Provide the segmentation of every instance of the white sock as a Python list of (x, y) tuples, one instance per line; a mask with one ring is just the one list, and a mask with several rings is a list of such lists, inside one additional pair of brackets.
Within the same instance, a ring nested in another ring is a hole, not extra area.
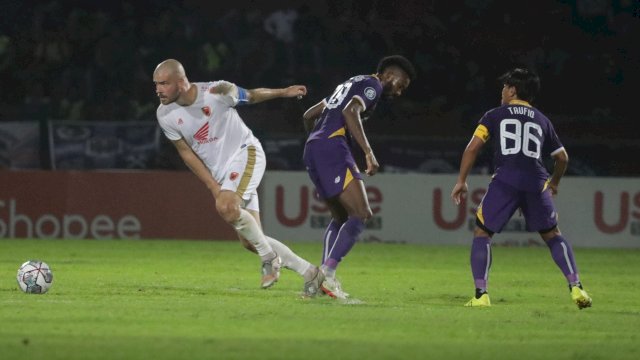
[(302, 276), (303, 276), (313, 268), (313, 265), (293, 252), (289, 247), (275, 239), (265, 235), (265, 236), (272, 248), (280, 257), (282, 261), (282, 265), (287, 268), (291, 269), (295, 271)]
[(321, 265), (321, 269), (327, 278), (335, 278), (336, 270), (337, 269), (332, 269), (325, 265)]
[(249, 212), (244, 209), (240, 209), (240, 217), (232, 224), (236, 231), (253, 245), (263, 261), (273, 258), (273, 250), (255, 219)]

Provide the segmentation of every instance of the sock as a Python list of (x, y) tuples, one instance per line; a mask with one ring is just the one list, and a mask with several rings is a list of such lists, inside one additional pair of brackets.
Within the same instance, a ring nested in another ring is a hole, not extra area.
[(321, 264), (323, 264), (326, 260), (330, 251), (334, 245), (336, 240), (337, 235), (340, 229), (340, 225), (336, 220), (332, 219), (330, 223), (327, 227), (324, 234), (323, 239), (323, 254)]
[(564, 238), (562, 235), (557, 235), (546, 242), (551, 252), (551, 256), (566, 278), (570, 286), (575, 286), (580, 284), (577, 266), (576, 266), (572, 249), (568, 242)]
[(478, 294), (478, 290), (482, 293), (487, 291), (487, 285), (492, 258), (490, 238), (486, 237), (474, 237), (472, 244), (470, 260), (472, 273), (475, 285)]
[(335, 278), (336, 268), (331, 268), (328, 266), (323, 264), (321, 267), (320, 267), (324, 274), (327, 278)]
[(274, 255), (273, 250), (263, 233), (255, 219), (246, 209), (240, 209), (240, 216), (232, 225), (238, 233), (250, 242), (255, 248), (262, 260), (263, 261), (273, 259)]
[(331, 248), (323, 264), (330, 270), (335, 270), (340, 262), (349, 252), (356, 242), (359, 235), (361, 234), (365, 227), (365, 223), (358, 218), (353, 217), (349, 217), (347, 221), (340, 227), (334, 244)]
[(487, 293), (486, 289), (484, 289), (476, 288), (475, 298), (478, 299), (482, 296), (482, 295)]
[(299, 274), (304, 277), (313, 267), (313, 265), (293, 252), (289, 247), (277, 240), (268, 236), (265, 236), (272, 249), (275, 251), (282, 261), (282, 266), (291, 269), (295, 271)]
[(572, 293), (572, 288), (575, 286), (580, 287), (578, 288), (583, 289), (583, 287), (581, 283), (581, 282), (578, 281), (577, 283), (569, 283), (568, 288), (570, 293), (571, 291)]

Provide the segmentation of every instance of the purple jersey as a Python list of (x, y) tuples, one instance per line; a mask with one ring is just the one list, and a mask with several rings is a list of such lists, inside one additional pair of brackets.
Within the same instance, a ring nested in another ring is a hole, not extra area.
[(486, 142), (490, 140), (494, 150), (494, 178), (510, 185), (519, 190), (532, 191), (541, 191), (549, 175), (542, 160), (542, 156), (549, 156), (561, 151), (563, 147), (549, 119), (537, 109), (533, 107), (524, 101), (514, 100), (508, 104), (488, 111), (481, 119), (474, 135), (479, 137)]
[(325, 107), (309, 136), (307, 141), (322, 139), (327, 139), (336, 136), (345, 136), (347, 132), (345, 120), (342, 111), (353, 97), (362, 104), (365, 110), (374, 108), (382, 92), (382, 85), (376, 76), (370, 75), (359, 75), (351, 78), (336, 87), (332, 95), (323, 100)]

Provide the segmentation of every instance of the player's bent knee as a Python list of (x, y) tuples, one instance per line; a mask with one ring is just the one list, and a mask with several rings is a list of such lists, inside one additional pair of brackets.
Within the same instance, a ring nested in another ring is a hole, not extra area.
[(364, 209), (359, 210), (353, 215), (366, 223), (372, 216), (373, 215), (371, 209), (369, 208)]
[(474, 230), (474, 237), (487, 237), (491, 238), (494, 234), (494, 232), (486, 230), (476, 226)]
[(557, 225), (552, 228), (547, 230), (540, 231), (539, 233), (542, 238), (544, 241), (548, 241), (553, 238), (559, 235), (561, 235), (561, 233)]
[(216, 204), (216, 208), (219, 214), (226, 222), (231, 224), (237, 220), (240, 216), (240, 207), (233, 203), (220, 202)]

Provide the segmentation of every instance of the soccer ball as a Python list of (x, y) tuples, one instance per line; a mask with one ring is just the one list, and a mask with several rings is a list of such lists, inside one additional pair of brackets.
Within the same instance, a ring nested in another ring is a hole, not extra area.
[(29, 260), (21, 265), (17, 274), (17, 281), (21, 289), (26, 293), (44, 294), (48, 291), (52, 284), (53, 280), (53, 274), (49, 266), (44, 262), (37, 260)]

